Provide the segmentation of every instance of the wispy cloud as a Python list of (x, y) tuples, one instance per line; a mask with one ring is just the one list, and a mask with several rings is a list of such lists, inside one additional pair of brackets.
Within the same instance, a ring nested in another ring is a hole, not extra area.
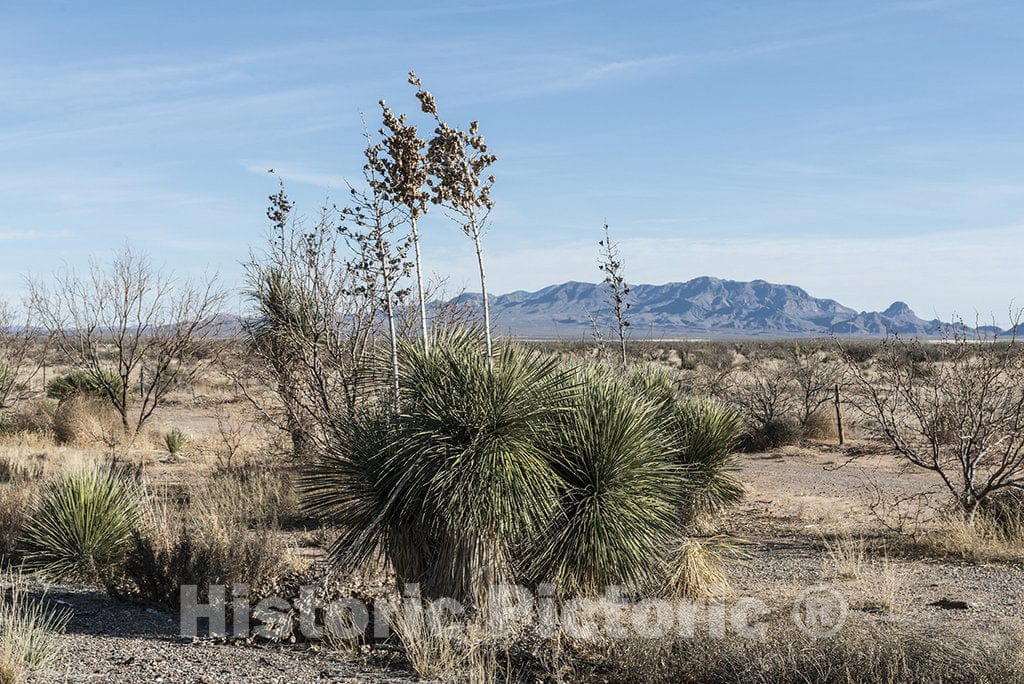
[(243, 166), (248, 172), (258, 174), (265, 174), (272, 170), (274, 174), (278, 176), (286, 182), (297, 183), (330, 190), (343, 190), (347, 188), (349, 180), (359, 180), (355, 174), (349, 176), (303, 168), (296, 165), (268, 162), (259, 163), (247, 162)]
[(0, 241), (17, 241), (21, 242), (30, 241), (38, 241), (59, 239), (72, 237), (73, 232), (69, 230), (48, 231), (30, 230), (10, 230), (0, 229)]
[(696, 73), (702, 70), (820, 44), (833, 38), (829, 33), (807, 37), (755, 43), (699, 52), (678, 52), (611, 59), (592, 58), (584, 61), (578, 57), (558, 54), (537, 54), (532, 56), (526, 65), (507, 72), (495, 81), (510, 84), (490, 91), (491, 97), (506, 98), (519, 98), (558, 93), (587, 88), (606, 83), (622, 82), (661, 76), (670, 71), (677, 76)]

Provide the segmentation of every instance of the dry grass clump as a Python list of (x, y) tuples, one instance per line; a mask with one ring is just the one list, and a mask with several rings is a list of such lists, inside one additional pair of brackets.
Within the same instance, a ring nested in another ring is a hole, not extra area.
[(52, 434), (54, 416), (57, 409), (57, 403), (52, 400), (43, 400), (25, 401), (18, 405), (14, 411), (6, 412), (0, 422), (0, 434), (11, 435), (20, 435), (28, 433), (47, 435)]
[(50, 609), (43, 601), (30, 597), (24, 577), (14, 572), (8, 572), (0, 576), (0, 583), (5, 593), (0, 604), (0, 684), (20, 684), (26, 681), (31, 674), (45, 667), (56, 655), (56, 645), (53, 636), (63, 630), (70, 616), (69, 612)]
[(488, 627), (481, 620), (466, 620), (461, 616), (456, 617), (435, 603), (420, 604), (412, 601), (405, 601), (389, 614), (389, 624), (402, 644), (406, 660), (415, 673), (423, 679), (450, 682), (486, 683), (498, 681), (498, 649), (494, 648)]
[(235, 521), (244, 526), (277, 525), (298, 515), (299, 503), (288, 471), (265, 462), (254, 461), (243, 465), (215, 469), (209, 479), (193, 483), (188, 490), (190, 505), (196, 514)]
[(140, 526), (133, 534), (132, 545), (124, 565), (125, 591), (147, 601), (173, 609), (178, 606), (181, 585), (197, 585), (202, 592), (211, 585), (227, 585), (242, 583), (250, 586), (252, 596), (257, 598), (271, 594), (277, 581), (284, 573), (287, 553), (280, 540), (277, 529), (272, 526), (262, 526), (252, 529), (234, 519), (209, 510), (195, 511), (176, 507), (168, 503), (150, 500)]
[(848, 533), (846, 533), (825, 541), (826, 557), (831, 567), (833, 577), (840, 579), (857, 579), (863, 575), (867, 564), (867, 541), (862, 537), (856, 537)]
[(56, 409), (53, 418), (53, 432), (55, 440), (58, 444), (84, 444), (97, 441), (110, 442), (123, 433), (123, 428), (118, 414), (108, 402), (99, 398), (84, 395), (72, 397), (60, 403)]
[(1009, 535), (1002, 526), (983, 516), (979, 516), (973, 521), (968, 521), (957, 515), (951, 515), (942, 519), (936, 528), (929, 531), (911, 542), (911, 551), (934, 557), (959, 559), (974, 562), (1017, 561), (1024, 557), (1024, 539), (1015, 535)]
[(784, 616), (769, 625), (763, 640), (735, 635), (712, 639), (675, 637), (661, 640), (630, 639), (612, 643), (604, 655), (606, 664), (593, 681), (713, 684), (807, 684), (874, 684), (878, 682), (969, 684), (981, 683), (998, 684), (1024, 681), (1024, 644), (1018, 631), (987, 642), (984, 636), (973, 636), (889, 623), (851, 621), (834, 636), (811, 640)]
[(694, 539), (687, 539), (676, 545), (668, 556), (669, 569), (666, 582), (666, 593), (676, 596), (694, 598), (706, 598), (720, 594), (729, 586), (724, 569), (726, 565), (721, 551)]
[(0, 485), (0, 563), (17, 561), (19, 557), (19, 543), (27, 524), (33, 513), (38, 490), (34, 484), (22, 483), (5, 483)]

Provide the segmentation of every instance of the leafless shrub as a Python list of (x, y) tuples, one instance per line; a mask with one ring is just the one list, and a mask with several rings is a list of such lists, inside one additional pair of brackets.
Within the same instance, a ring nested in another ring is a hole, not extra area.
[(239, 417), (233, 414), (222, 406), (217, 406), (213, 413), (216, 421), (220, 447), (215, 453), (218, 467), (222, 469), (231, 469), (235, 463), (236, 458), (254, 429), (253, 423), (245, 417)]
[(205, 341), (217, 333), (219, 312), (226, 296), (212, 275), (195, 282), (180, 282), (168, 272), (153, 266), (149, 257), (127, 246), (116, 252), (108, 266), (93, 260), (85, 274), (66, 268), (54, 274), (52, 287), (39, 280), (30, 280), (30, 298), (41, 324), (48, 329), (55, 348), (72, 367), (79, 368), (91, 376), (120, 417), (123, 433), (133, 436), (142, 428), (171, 390), (191, 381), (204, 365), (199, 357), (207, 353)]
[(8, 412), (28, 394), (31, 382), (40, 369), (46, 350), (44, 342), (33, 329), (33, 319), (30, 312), (19, 319), (12, 306), (0, 300), (0, 428), (4, 427), (8, 419)]
[(980, 505), (992, 494), (1009, 489), (1024, 489), (1024, 351), (1014, 337), (1006, 342), (979, 336), (971, 338), (955, 327), (949, 340), (936, 344), (891, 337), (879, 346), (871, 373), (849, 358), (847, 364), (854, 382), (851, 404), (870, 421), (869, 429), (889, 443), (899, 457), (915, 467), (930, 471), (939, 477), (968, 520), (972, 521)]
[(370, 367), (380, 326), (377, 298), (360, 289), (341, 254), (346, 248), (338, 231), (340, 219), (337, 211), (324, 207), (312, 225), (293, 216), (293, 206), (283, 187), (271, 198), (267, 213), (272, 225), (266, 248), (252, 254), (246, 267), (250, 298), (255, 308), (253, 321), (246, 326), (246, 348), (235, 350), (241, 357), (225, 369), (259, 414), (291, 436), (293, 454), (304, 455), (316, 444), (324, 444), (331, 420), (353, 415), (373, 387)]

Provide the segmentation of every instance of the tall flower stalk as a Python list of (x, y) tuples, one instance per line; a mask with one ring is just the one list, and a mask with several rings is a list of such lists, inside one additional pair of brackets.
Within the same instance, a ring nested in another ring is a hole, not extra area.
[(352, 272), (360, 276), (354, 288), (354, 294), (377, 299), (383, 307), (387, 318), (390, 344), (391, 381), (395, 414), (399, 412), (399, 377), (398, 336), (395, 317), (395, 304), (409, 293), (407, 289), (398, 289), (399, 282), (409, 274), (410, 266), (406, 259), (409, 245), (409, 238), (392, 243), (392, 236), (403, 222), (399, 204), (391, 202), (390, 188), (378, 173), (385, 163), (381, 158), (382, 144), (374, 142), (366, 132), (367, 145), (364, 151), (366, 161), (363, 168), (364, 177), (369, 192), (350, 187), (352, 203), (340, 211), (347, 222), (341, 226), (341, 232), (349, 241), (356, 255), (349, 265)]
[(605, 274), (604, 282), (608, 287), (608, 295), (615, 319), (616, 329), (620, 347), (622, 369), (627, 368), (626, 336), (630, 324), (626, 317), (626, 313), (631, 305), (628, 299), (630, 288), (626, 282), (623, 273), (623, 264), (619, 255), (618, 246), (611, 241), (608, 224), (604, 223), (604, 239), (598, 243), (601, 248), (600, 254), (599, 269)]
[(407, 211), (413, 250), (421, 330), (424, 350), (429, 351), (429, 332), (418, 223), (419, 217), (426, 212), (430, 195), (427, 189), (428, 170), (425, 152), (426, 144), (418, 135), (416, 126), (408, 123), (405, 114), (397, 115), (389, 108), (384, 100), (380, 100), (383, 126), (380, 130), (382, 155), (374, 157), (375, 170), (379, 175), (379, 189), (393, 203), (404, 206)]
[(440, 117), (435, 99), (431, 93), (423, 89), (421, 81), (414, 72), (410, 72), (409, 82), (416, 87), (422, 110), (433, 117), (436, 123), (434, 134), (427, 147), (426, 157), (430, 176), (426, 183), (431, 189), (431, 201), (448, 209), (466, 235), (473, 240), (479, 271), (484, 321), (487, 367), (493, 372), (493, 351), (488, 293), (481, 237), (486, 228), (490, 211), (493, 207), (490, 191), (495, 181), (494, 175), (484, 175), (497, 158), (489, 152), (476, 120), (471, 122), (467, 132), (447, 123)]

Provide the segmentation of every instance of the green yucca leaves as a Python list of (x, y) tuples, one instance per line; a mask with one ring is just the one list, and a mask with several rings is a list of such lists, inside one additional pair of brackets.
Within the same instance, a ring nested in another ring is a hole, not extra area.
[(623, 378), (591, 368), (580, 372), (581, 392), (574, 409), (558, 416), (552, 441), (546, 445), (552, 467), (560, 479), (557, 511), (532, 548), (531, 574), (537, 581), (552, 581), (564, 592), (599, 593), (608, 585), (625, 585), (633, 589), (649, 587), (656, 582), (662, 559), (676, 523), (679, 471), (671, 462), (671, 442), (659, 418), (658, 406), (642, 397)]
[(93, 581), (104, 580), (122, 561), (130, 544), (132, 532), (138, 519), (138, 495), (135, 485), (116, 470), (107, 467), (94, 466), (58, 476), (44, 487), (39, 507), (26, 528), (26, 565), (54, 579)]
[(744, 488), (738, 477), (738, 466), (733, 454), (743, 432), (743, 419), (734, 411), (713, 400), (703, 399), (679, 403), (674, 413), (673, 428), (678, 445), (677, 458), (686, 468), (685, 482), (690, 516), (703, 516), (715, 513), (740, 501), (744, 493)]
[(422, 521), (433, 546), (426, 583), (451, 596), (469, 596), (492, 582), (509, 581), (514, 559), (510, 553), (525, 538), (541, 530), (556, 504), (557, 479), (541, 447), (549, 437), (549, 416), (568, 408), (574, 389), (569, 375), (554, 359), (508, 344), (495, 357), (493, 373), (472, 338), (464, 337), (433, 345), (429, 353), (409, 344), (402, 349), (402, 394), (401, 436), (394, 456), (405, 470), (398, 486), (405, 517)]
[(416, 581), (422, 572), (424, 539), (418, 533), (420, 522), (402, 515), (403, 506), (396, 495), (402, 470), (394, 454), (398, 438), (398, 425), (388, 406), (370, 405), (354, 417), (332, 426), (329, 447), (317, 455), (297, 481), (306, 510), (340, 529), (340, 535), (329, 550), (338, 567), (350, 568), (383, 551), (392, 562), (401, 581)]
[(694, 564), (672, 561), (696, 517), (734, 503), (743, 494), (730, 456), (741, 426), (736, 415), (711, 402), (680, 402), (669, 377), (641, 369), (622, 376), (606, 368), (568, 369), (552, 357), (506, 343), (489, 371), (476, 331), (438, 332), (428, 352), (413, 341), (400, 345), (400, 414), (384, 401), (331, 428), (332, 442), (309, 467), (299, 483), (308, 510), (341, 529), (330, 553), (338, 566), (350, 566), (383, 552), (402, 582), (420, 582), (422, 595), (480, 602), (491, 584), (510, 581), (553, 582), (566, 593), (596, 593), (613, 584), (644, 592), (684, 585)]

